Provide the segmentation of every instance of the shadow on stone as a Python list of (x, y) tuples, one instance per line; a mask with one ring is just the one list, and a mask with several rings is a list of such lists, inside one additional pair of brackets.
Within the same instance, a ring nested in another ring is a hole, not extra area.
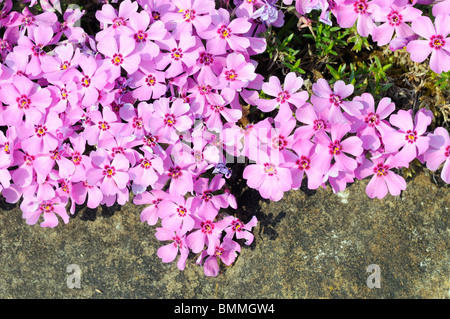
[(15, 203), (14, 204), (6, 202), (5, 198), (2, 196), (0, 196), (0, 209), (3, 211), (9, 211), (14, 209), (15, 208), (19, 206), (17, 205), (19, 204)]

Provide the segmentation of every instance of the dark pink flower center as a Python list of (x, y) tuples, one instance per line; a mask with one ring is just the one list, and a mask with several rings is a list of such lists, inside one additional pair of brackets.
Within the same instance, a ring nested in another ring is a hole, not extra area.
[(35, 126), (35, 132), (38, 137), (42, 137), (46, 135), (46, 133), (48, 130), (45, 125), (40, 124)]
[(430, 37), (430, 39), (429, 46), (434, 49), (436, 50), (440, 50), (444, 45), (445, 47), (446, 42), (443, 36), (441, 35), (434, 35)]
[(211, 93), (212, 87), (209, 85), (199, 85), (198, 88), (200, 94), (203, 95)]
[(156, 11), (152, 11), (152, 16), (155, 21), (160, 20), (161, 16), (161, 15), (160, 13)]
[(450, 145), (447, 145), (445, 149), (445, 153), (443, 154), (447, 157), (450, 157)]
[(408, 143), (413, 144), (415, 141), (416, 143), (417, 137), (417, 132), (412, 130), (409, 130), (406, 132), (405, 139)]
[(354, 3), (354, 11), (359, 14), (365, 14), (367, 11), (368, 6), (366, 1), (364, 0), (360, 0)]
[(191, 9), (192, 10), (186, 9), (183, 14), (183, 19), (187, 22), (189, 22), (195, 19), (196, 15), (196, 14), (195, 10)]
[(19, 109), (23, 109), (25, 110), (29, 108), (31, 103), (31, 100), (25, 95), (21, 95), (21, 96), (16, 99), (16, 100), (18, 104)]
[(216, 112), (217, 113), (218, 113), (224, 110), (224, 106), (218, 105), (210, 105), (210, 109)]
[(123, 55), (119, 53), (115, 53), (112, 58), (111, 61), (112, 64), (116, 66), (118, 66), (123, 63), (124, 59), (123, 60)]
[(199, 56), (199, 62), (204, 65), (209, 65), (213, 63), (214, 61), (212, 54), (205, 52), (201, 52)]
[(364, 120), (368, 125), (372, 127), (379, 124), (380, 123), (379, 116), (378, 114), (375, 114), (371, 112), (371, 113), (368, 114)]
[(373, 171), (376, 175), (380, 177), (382, 176), (386, 176), (388, 173), (389, 166), (385, 165), (382, 163), (378, 163), (373, 169)]
[(113, 28), (115, 29), (121, 26), (126, 26), (127, 24), (125, 20), (121, 17), (117, 17), (119, 18), (114, 18), (113, 21)]
[(191, 154), (194, 158), (195, 163), (199, 163), (203, 162), (204, 158), (203, 152), (199, 150), (194, 150), (196, 151), (192, 151)]
[(155, 136), (151, 134), (147, 134), (149, 135), (145, 135), (143, 139), (146, 146), (152, 147), (156, 146), (156, 144), (158, 140), (158, 136)]
[(170, 127), (172, 127), (176, 122), (175, 116), (172, 114), (165, 114), (164, 123), (165, 124), (169, 126)]
[(61, 98), (62, 100), (66, 100), (68, 97), (67, 90), (64, 88), (62, 88), (61, 91)]
[(299, 170), (306, 170), (310, 169), (310, 166), (311, 160), (307, 157), (303, 155), (296, 161), (296, 164)]
[(156, 83), (156, 78), (152, 75), (151, 74), (147, 76), (145, 82), (146, 80), (147, 85), (150, 86), (154, 86)]
[(147, 33), (141, 30), (138, 31), (138, 32), (134, 34), (134, 38), (136, 42), (140, 43), (145, 42), (148, 36)]
[(183, 175), (180, 167), (178, 166), (174, 167), (169, 168), (169, 171), (168, 176), (172, 178), (172, 179), (176, 179)]
[(186, 216), (188, 211), (185, 207), (181, 206), (180, 205), (177, 209), (178, 216), (180, 217), (184, 217)]
[(211, 234), (214, 228), (214, 224), (209, 220), (208, 220), (204, 222), (201, 222), (200, 227), (201, 225), (201, 231), (205, 234)]
[(132, 127), (136, 129), (142, 129), (143, 127), (143, 121), (142, 117), (134, 117), (133, 120)]
[(179, 61), (183, 56), (182, 49), (180, 48), (175, 48), (171, 50), (171, 55), (172, 59), (177, 60), (175, 61)]
[(174, 247), (178, 248), (182, 248), (183, 246), (181, 238), (177, 235), (173, 237), (173, 241), (174, 241), (173, 243)]
[(264, 172), (270, 176), (276, 175), (277, 173), (276, 167), (273, 164), (269, 163), (265, 163), (264, 166)]
[(237, 72), (236, 74), (235, 70), (228, 70), (226, 71), (225, 72), (225, 76), (228, 81), (235, 81), (237, 78)]
[(54, 208), (52, 203), (48, 201), (44, 201), (46, 202), (41, 203), (39, 207), (41, 212), (46, 213), (50, 213), (54, 211)]
[(283, 91), (279, 93), (276, 99), (277, 102), (281, 103), (285, 103), (290, 97), (289, 92), (285, 91)]
[(231, 226), (233, 231), (238, 231), (238, 232), (242, 231), (242, 229), (244, 226), (244, 224), (238, 219), (236, 219), (231, 222)]
[(211, 191), (209, 190), (207, 190), (203, 192), (202, 196), (202, 200), (205, 202), (207, 202), (213, 198), (213, 195)]
[(105, 176), (108, 178), (112, 178), (116, 173), (115, 167), (109, 165), (105, 165), (104, 167), (103, 174)]
[(41, 56), (46, 54), (47, 53), (43, 50), (43, 46), (41, 45), (36, 45), (32, 48), (33, 54), (33, 55), (38, 56), (42, 55)]
[(72, 162), (76, 165), (80, 165), (82, 160), (81, 154), (77, 151), (75, 151), (72, 155)]
[(331, 94), (330, 95), (329, 101), (335, 106), (340, 106), (342, 102), (342, 101), (339, 95)]
[(319, 120), (314, 120), (313, 125), (313, 129), (316, 131), (318, 131), (322, 129), (326, 129), (327, 128), (327, 124), (321, 119), (317, 119)]
[(69, 68), (71, 64), (69, 61), (65, 61), (61, 63), (60, 68), (61, 70), (65, 70)]
[(343, 148), (339, 141), (335, 141), (329, 144), (329, 153), (332, 155), (340, 155), (342, 151)]
[(22, 24), (26, 26), (30, 26), (34, 24), (35, 19), (34, 17), (29, 15), (25, 15), (22, 19)]
[(35, 156), (27, 154), (24, 157), (25, 164), (29, 166), (32, 166), (35, 159)]
[(150, 169), (152, 167), (152, 163), (146, 158), (144, 158), (140, 160), (140, 164), (142, 168), (146, 169)]
[(91, 80), (89, 76), (85, 75), (81, 80), (81, 84), (82, 86), (87, 88), (88, 87), (90, 86)]
[(403, 21), (403, 17), (397, 11), (393, 10), (388, 14), (388, 21), (390, 26), (399, 26)]
[(222, 25), (217, 31), (218, 35), (219, 33), (220, 38), (224, 39), (231, 36), (231, 29), (229, 28), (224, 25)]
[(58, 150), (56, 149), (57, 150), (50, 151), (51, 157), (54, 160), (60, 160), (61, 158), (61, 156)]
[(279, 136), (273, 138), (272, 141), (272, 146), (273, 148), (278, 150), (282, 150), (286, 147), (288, 143), (284, 136), (279, 135)]
[(108, 122), (104, 121), (99, 121), (98, 124), (98, 128), (103, 131), (106, 131), (110, 129), (110, 126)]

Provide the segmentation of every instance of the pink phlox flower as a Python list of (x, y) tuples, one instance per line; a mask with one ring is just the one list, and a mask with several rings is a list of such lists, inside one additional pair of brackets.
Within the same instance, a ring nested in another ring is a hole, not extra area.
[(391, 153), (397, 152), (400, 148), (400, 151), (394, 156), (406, 165), (418, 156), (426, 152), (429, 146), (429, 137), (425, 135), (428, 126), (431, 122), (433, 117), (432, 112), (421, 108), (416, 114), (413, 122), (412, 111), (399, 110), (396, 114), (391, 115), (389, 120), (392, 125), (399, 129), (386, 132), (382, 137), (383, 141), (385, 141), (385, 148), (386, 152)]
[(284, 165), (285, 163), (284, 158), (281, 152), (266, 151), (260, 150), (258, 158), (255, 164), (251, 164), (245, 167), (243, 172), (243, 176), (247, 181), (247, 185), (252, 188), (257, 189), (262, 197), (274, 201), (278, 201), (283, 197), (283, 193), (291, 189), (293, 181), (290, 169)]
[(224, 229), (230, 225), (231, 219), (233, 219), (233, 216), (228, 216), (222, 219), (215, 221), (218, 213), (216, 210), (205, 210), (203, 211), (199, 211), (198, 214), (193, 216), (195, 221), (194, 230), (187, 235), (186, 240), (187, 245), (191, 249), (193, 253), (198, 253), (204, 250), (205, 244), (207, 247), (207, 252), (209, 255), (213, 255), (215, 250), (215, 246), (217, 241), (221, 236)]
[(240, 246), (237, 242), (230, 240), (225, 240), (221, 242), (219, 238), (217, 240), (213, 254), (209, 254), (207, 251), (203, 251), (199, 256), (196, 261), (196, 265), (201, 265), (203, 261), (203, 267), (205, 276), (212, 277), (216, 277), (219, 273), (220, 269), (218, 259), (220, 259), (226, 266), (230, 266), (236, 259), (237, 255), (240, 251)]
[(379, 10), (374, 11), (374, 17), (376, 22), (383, 22), (372, 30), (372, 34), (373, 40), (377, 42), (379, 46), (389, 44), (395, 31), (397, 37), (405, 38), (414, 34), (411, 28), (406, 22), (411, 22), (422, 15), (422, 11), (405, 3), (401, 4), (397, 1), (391, 0), (387, 3), (384, 1), (379, 1)]
[(321, 131), (330, 132), (331, 125), (328, 114), (329, 110), (327, 109), (319, 113), (311, 104), (308, 103), (301, 107), (296, 110), (295, 115), (297, 121), (303, 124), (296, 129), (294, 135), (295, 140), (301, 139), (305, 139), (310, 140), (317, 132)]
[(113, 36), (124, 33), (124, 29), (128, 29), (129, 20), (132, 13), (137, 12), (138, 8), (138, 3), (130, 0), (126, 0), (121, 2), (118, 12), (111, 4), (104, 4), (101, 10), (98, 10), (95, 15), (97, 20), (99, 21), (103, 30), (97, 33), (95, 37), (98, 42), (107, 37)]
[(239, 91), (246, 87), (250, 82), (256, 78), (255, 68), (256, 69), (255, 64), (253, 60), (248, 61), (243, 54), (235, 52), (228, 54), (226, 61), (226, 65), (223, 69), (219, 77), (220, 82), (217, 86), (222, 89), (229, 87), (231, 90)]
[(277, 76), (272, 76), (269, 78), (269, 82), (264, 83), (262, 89), (268, 95), (275, 97), (275, 99), (265, 100), (267, 99), (261, 99), (257, 101), (258, 108), (264, 112), (270, 112), (278, 107), (288, 107), (290, 110), (290, 105), (300, 108), (308, 100), (309, 96), (308, 92), (306, 91), (297, 92), (303, 84), (303, 80), (301, 77), (297, 77), (294, 72), (291, 72), (286, 75), (283, 87), (281, 85), (280, 81)]
[(227, 208), (230, 204), (228, 198), (229, 194), (223, 192), (223, 188), (226, 182), (222, 174), (217, 174), (211, 180), (202, 177), (196, 180), (193, 188), (195, 196), (193, 199), (193, 206), (198, 213), (199, 214), (206, 212), (213, 211), (218, 211), (222, 208)]
[(50, 44), (53, 36), (53, 31), (51, 27), (47, 26), (41, 26), (33, 29), (32, 33), (29, 37), (23, 36), (18, 39), (18, 43), (14, 50), (17, 54), (24, 58), (25, 57), (32, 56), (27, 66), (26, 72), (33, 76), (37, 76), (41, 74), (43, 70), (41, 66), (44, 62), (43, 57), (47, 55), (46, 51), (43, 48)]
[(213, 1), (207, 0), (174, 0), (173, 3), (176, 7), (173, 13), (170, 13), (166, 16), (176, 23), (176, 27), (172, 33), (176, 39), (180, 39), (183, 31), (192, 34), (194, 30), (197, 32), (201, 32), (207, 29), (210, 25), (212, 20), (210, 15), (215, 13), (215, 5)]
[(37, 177), (37, 181), (41, 183), (49, 176), (53, 168), (57, 165), (58, 169), (58, 177), (64, 179), (69, 179), (75, 171), (75, 164), (71, 160), (65, 157), (69, 155), (67, 149), (66, 151), (63, 147), (59, 147), (52, 150), (47, 154), (40, 156), (35, 159)]
[[(82, 180), (72, 183), (72, 197), (75, 203), (79, 205), (86, 203), (87, 207), (93, 209), (97, 208), (103, 200), (103, 193), (97, 185), (92, 185), (88, 183), (86, 174)], [(93, 168), (91, 161), (86, 161), (84, 165), (84, 170), (86, 172)]]
[[(46, 88), (42, 88), (37, 84), (33, 82), (24, 76), (15, 76), (12, 84), (7, 83), (3, 84), (0, 90), (0, 100), (6, 105), (6, 109), (2, 113), (3, 119), (8, 119), (8, 124), (18, 127), (22, 127), (33, 128), (35, 124), (39, 124), (46, 111), (46, 108), (50, 105), (51, 101), (50, 93)], [(23, 118), (25, 115), (25, 120), (23, 123)]]
[(362, 147), (365, 149), (377, 150), (381, 145), (380, 136), (393, 129), (386, 119), (395, 109), (395, 104), (387, 97), (383, 98), (379, 101), (376, 111), (375, 108), (375, 104), (373, 96), (368, 93), (364, 93), (359, 97), (355, 97), (355, 101), (361, 102), (364, 106), (360, 116), (354, 117), (356, 120), (351, 132), (357, 132), (358, 137), (363, 141)]
[(341, 109), (348, 114), (354, 116), (358, 116), (363, 108), (363, 106), (360, 102), (354, 101), (349, 101), (343, 100), (352, 94), (354, 90), (354, 86), (351, 84), (346, 85), (342, 80), (337, 81), (332, 91), (328, 83), (325, 79), (320, 79), (315, 83), (313, 84), (312, 89), (314, 94), (311, 97), (311, 101), (317, 111), (321, 112), (328, 108), (329, 110), (328, 116), (330, 121), (348, 122), (342, 113)]
[(155, 61), (158, 70), (164, 70), (166, 78), (172, 78), (179, 75), (195, 65), (199, 55), (200, 41), (200, 37), (186, 33), (180, 37), (179, 41), (175, 40), (175, 38), (171, 36), (160, 41), (156, 41), (162, 51)]
[(353, 26), (356, 21), (357, 30), (360, 35), (367, 38), (375, 26), (373, 19), (373, 14), (379, 7), (374, 1), (360, 0), (346, 0), (338, 3), (335, 9), (336, 18), (338, 23), (340, 27), (345, 28), (349, 28)]
[(153, 108), (149, 104), (145, 102), (140, 102), (136, 108), (130, 103), (125, 103), (119, 112), (121, 119), (128, 123), (117, 133), (118, 136), (129, 137), (134, 137), (138, 139), (142, 138), (147, 132), (145, 128), (145, 123), (148, 122), (150, 113), (153, 112)]
[(65, 72), (70, 68), (78, 67), (78, 63), (77, 61), (81, 53), (77, 47), (75, 50), (73, 44), (69, 43), (64, 45), (57, 46), (54, 50), (52, 55), (47, 55), (43, 56), (42, 61), (41, 67), (43, 72), (43, 76), (50, 81), (55, 81), (60, 80), (61, 76)]
[(205, 123), (208, 129), (215, 132), (222, 132), (224, 122), (223, 119), (225, 120), (225, 123), (235, 123), (241, 119), (242, 115), (242, 108), (239, 104), (239, 108), (227, 107), (231, 102), (231, 94), (230, 90), (222, 90), (221, 94), (223, 99), (224, 99), (222, 103), (216, 103), (206, 104), (205, 108), (203, 112), (205, 119)]
[(77, 8), (67, 8), (63, 15), (64, 22), (58, 24), (58, 29), (55, 35), (55, 38), (58, 39), (64, 34), (69, 42), (73, 42), (78, 43), (85, 33), (83, 27), (76, 26), (76, 22), (80, 20), (83, 15), (85, 14), (85, 10), (80, 10)]
[(141, 101), (147, 101), (151, 99), (157, 99), (164, 95), (167, 90), (167, 86), (165, 82), (165, 77), (164, 72), (158, 71), (153, 61), (146, 61), (142, 60), (137, 71), (131, 75), (132, 80), (129, 87), (136, 89), (132, 93), (133, 97)]
[(120, 190), (123, 190), (127, 187), (129, 180), (128, 170), (130, 165), (125, 156), (121, 154), (117, 154), (111, 162), (106, 151), (102, 149), (99, 149), (91, 153), (93, 167), (86, 172), (88, 185), (97, 185), (99, 182), (100, 189), (104, 195), (114, 195), (118, 194)]
[(362, 179), (368, 176), (373, 175), (366, 187), (366, 193), (371, 199), (376, 197), (380, 199), (385, 197), (389, 193), (394, 196), (400, 195), (401, 191), (406, 189), (406, 183), (402, 176), (396, 174), (392, 169), (400, 167), (404, 164), (398, 161), (396, 157), (392, 155), (386, 155), (377, 158), (365, 159), (361, 166), (355, 172), (358, 179)]
[(150, 14), (146, 11), (138, 12), (134, 12), (130, 15), (129, 28), (124, 31), (129, 37), (133, 38), (136, 44), (136, 47), (140, 55), (143, 60), (151, 60), (159, 54), (160, 50), (158, 45), (153, 42), (156, 40), (161, 41), (167, 36), (167, 32), (165, 25), (162, 21), (156, 21), (150, 24)]
[(143, 147), (144, 155), (139, 158), (135, 166), (130, 169), (128, 173), (133, 183), (132, 185), (132, 189), (135, 194), (138, 194), (145, 191), (148, 186), (152, 186), (158, 179), (160, 175), (164, 173), (164, 168), (162, 159), (160, 157), (156, 156), (147, 148)]
[(159, 217), (162, 219), (161, 224), (163, 228), (174, 231), (179, 230), (179, 234), (185, 234), (190, 231), (194, 228), (195, 221), (193, 217), (195, 213), (192, 206), (193, 196), (186, 199), (182, 196), (171, 196), (171, 197), (161, 202), (159, 205), (160, 212)]
[(230, 49), (236, 52), (245, 52), (250, 45), (250, 42), (248, 38), (240, 36), (250, 30), (252, 25), (248, 20), (248, 18), (243, 17), (234, 19), (230, 22), (230, 13), (225, 8), (219, 8), (216, 15), (212, 15), (212, 22), (209, 28), (204, 31), (199, 31), (198, 33), (201, 38), (207, 40), (206, 47), (209, 52), (216, 55), (224, 54)]
[(257, 227), (257, 219), (254, 215), (251, 220), (246, 223), (242, 222), (239, 218), (235, 218), (231, 221), (230, 226), (225, 229), (225, 233), (224, 240), (231, 240), (235, 237), (237, 239), (244, 239), (246, 245), (251, 245), (254, 239), (254, 235), (251, 232), (252, 228)]
[(62, 122), (57, 113), (53, 112), (49, 112), (45, 118), (43, 117), (38, 123), (34, 125), (34, 129), (23, 133), (24, 135), (20, 134), (22, 137), (21, 146), (23, 150), (32, 155), (45, 154), (58, 148), (59, 140), (56, 136), (56, 130), (62, 126)]
[(173, 143), (179, 140), (179, 134), (191, 128), (193, 121), (189, 115), (190, 107), (188, 103), (184, 103), (182, 99), (175, 99), (169, 107), (169, 98), (160, 98), (153, 103), (154, 112), (147, 123), (151, 129), (151, 132), (161, 137), (160, 143), (161, 142)]
[(186, 261), (189, 254), (189, 250), (188, 246), (186, 242), (186, 234), (182, 234), (179, 230), (174, 231), (158, 227), (156, 230), (155, 237), (160, 241), (170, 241), (172, 242), (157, 249), (157, 253), (158, 257), (162, 259), (162, 262), (167, 263), (173, 262), (179, 253), (180, 255), (177, 264), (178, 269), (183, 270), (185, 269)]
[(133, 202), (136, 205), (147, 205), (142, 211), (140, 217), (141, 222), (146, 222), (150, 225), (155, 225), (158, 221), (161, 213), (159, 204), (170, 197), (169, 194), (161, 190), (153, 189), (154, 190), (144, 192), (139, 194), (134, 197)]
[(187, 90), (190, 99), (192, 99), (192, 103), (191, 103), (193, 111), (198, 114), (202, 114), (205, 110), (205, 105), (221, 105), (225, 104), (225, 98), (220, 91), (216, 90), (216, 86), (211, 83), (196, 82), (192, 80), (191, 82), (192, 87)]
[(412, 22), (411, 26), (414, 32), (426, 39), (422, 39), (410, 41), (406, 47), (406, 51), (410, 53), (410, 58), (415, 62), (422, 62), (431, 54), (429, 65), (432, 70), (437, 73), (446, 72), (450, 70), (450, 37), (446, 37), (450, 34), (450, 19), (449, 15), (438, 15), (433, 23), (429, 17), (423, 16), (419, 17)]
[[(176, 196), (183, 196), (187, 193), (193, 191), (193, 176), (190, 170), (191, 163), (185, 163), (182, 157), (180, 161), (177, 157), (173, 162), (169, 155), (163, 161), (165, 170), (163, 174), (159, 177), (159, 180), (155, 183), (154, 188), (161, 189), (170, 179), (170, 183), (168, 191), (171, 195)], [(170, 155), (174, 147), (170, 145), (166, 152)]]
[(107, 73), (99, 68), (101, 62), (93, 57), (91, 56), (82, 55), (79, 59), (79, 65), (81, 68), (82, 72), (78, 71), (77, 69), (73, 68), (64, 73), (61, 79), (65, 84), (71, 81), (76, 82), (79, 88), (79, 92), (81, 97), (81, 105), (85, 107), (91, 106), (97, 103), (99, 98), (99, 93), (107, 84)]
[(23, 201), (20, 206), (23, 213), (22, 216), (26, 221), (27, 224), (32, 225), (36, 224), (39, 220), (42, 215), (43, 220), (40, 224), (41, 227), (50, 227), (52, 228), (58, 226), (58, 221), (57, 214), (62, 220), (66, 225), (69, 221), (69, 216), (66, 211), (65, 207), (67, 203), (62, 202), (60, 198), (56, 198), (49, 200), (40, 201), (35, 198), (29, 200)]
[(285, 166), (289, 168), (292, 176), (292, 189), (300, 189), (304, 175), (306, 174), (307, 178), (307, 184), (309, 189), (316, 189), (321, 186), (323, 177), (328, 170), (329, 166), (327, 162), (322, 160), (321, 155), (315, 152), (315, 144), (306, 139), (299, 139), (291, 146), (294, 153), (290, 152), (286, 152), (284, 155), (286, 161)]
[(444, 162), (440, 176), (441, 176), (442, 180), (448, 184), (450, 184), (450, 139), (448, 131), (442, 127), (437, 127), (433, 133), (429, 135), (429, 149), (425, 152), (424, 157), (426, 164), (427, 168), (433, 171), (437, 170)]
[(88, 115), (92, 124), (86, 127), (82, 134), (84, 139), (86, 139), (89, 145), (94, 145), (98, 144), (100, 148), (105, 143), (107, 143), (109, 139), (113, 139), (122, 127), (124, 124), (119, 122), (115, 113), (109, 108), (105, 107), (102, 112), (98, 111), (93, 111), (88, 113)]
[(138, 70), (140, 61), (140, 55), (134, 52), (136, 44), (133, 39), (126, 35), (122, 35), (115, 37), (106, 37), (97, 43), (97, 50), (104, 55), (106, 60), (103, 64), (104, 70), (110, 74), (112, 78), (110, 80), (119, 78), (122, 67), (128, 74), (132, 74)]
[(322, 131), (316, 134), (313, 140), (317, 144), (316, 149), (316, 153), (320, 155), (321, 160), (329, 164), (330, 170), (336, 172), (330, 176), (336, 176), (340, 170), (351, 174), (357, 167), (357, 163), (355, 159), (350, 156), (359, 156), (363, 151), (361, 138), (354, 136), (350, 136), (346, 138), (347, 133), (349, 133), (351, 129), (350, 123), (336, 123), (331, 126), (330, 134), (329, 135)]

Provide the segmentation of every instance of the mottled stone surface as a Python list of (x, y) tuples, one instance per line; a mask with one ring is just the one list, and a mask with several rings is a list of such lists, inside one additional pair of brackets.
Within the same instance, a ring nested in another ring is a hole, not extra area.
[[(271, 203), (263, 200), (252, 190), (244, 190), (239, 200), (244, 216), (258, 215), (260, 222), (255, 230), (255, 243), (244, 248), (235, 263), (216, 278), (204, 277), (201, 267), (195, 265), (195, 255), (190, 259), (184, 272), (177, 271), (175, 263), (163, 264), (155, 254), (160, 244), (154, 237), (155, 229), (139, 221), (140, 208), (129, 204), (117, 210), (80, 212), (66, 225), (61, 224), (52, 230), (26, 225), (17, 206), (2, 203), (0, 218), (0, 298), (320, 298), (450, 298), (449, 263), (449, 223), (450, 189), (448, 185), (437, 185), (423, 172), (408, 181), (408, 187), (401, 197), (387, 197), (382, 200), (370, 200), (365, 193), (366, 180), (355, 183), (339, 194), (333, 194), (330, 189), (314, 191), (291, 191), (280, 201)], [(370, 264), (379, 264), (381, 272), (381, 288), (369, 289), (365, 283), (369, 274), (365, 271)], [(69, 264), (78, 264), (81, 269), (81, 289), (69, 289), (66, 284)]]

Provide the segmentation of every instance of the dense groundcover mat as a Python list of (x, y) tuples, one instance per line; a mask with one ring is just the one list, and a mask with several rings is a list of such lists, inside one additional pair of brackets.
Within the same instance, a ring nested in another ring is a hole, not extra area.
[(244, 185), (234, 182), (240, 178), (265, 199), (278, 202), (288, 190), (330, 188), (337, 194), (356, 180), (369, 179), (365, 192), (371, 198), (400, 195), (407, 186), (407, 178), (420, 169), (432, 170), (443, 183), (450, 183), (450, 138), (448, 134), (450, 58), (450, 1), (367, 0), (241, 1), (181, 0), (69, 1), (33, 0), (23, 1), (0, 0), (0, 45), (1, 53), (0, 90), (0, 192), (7, 203), (19, 203), (26, 224), (53, 227), (67, 222), (78, 209), (123, 205), (129, 201), (142, 206), (141, 221), (156, 228), (156, 237), (161, 243), (156, 255), (165, 263), (174, 262), (183, 271), (190, 254), (196, 254), (195, 262), (203, 267), (205, 276), (218, 276), (221, 264), (232, 265), (242, 246), (253, 243), (252, 229), (259, 223), (255, 216), (240, 216), (236, 199)]

